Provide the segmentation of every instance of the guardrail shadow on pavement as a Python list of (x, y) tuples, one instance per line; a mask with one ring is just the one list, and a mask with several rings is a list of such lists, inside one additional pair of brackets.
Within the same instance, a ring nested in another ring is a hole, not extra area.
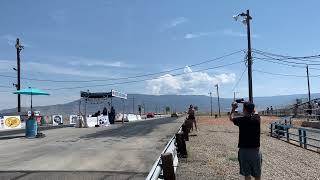
[(0, 140), (6, 140), (20, 138), (25, 138), (25, 136), (23, 135), (19, 135), (17, 136), (2, 136), (1, 135)]

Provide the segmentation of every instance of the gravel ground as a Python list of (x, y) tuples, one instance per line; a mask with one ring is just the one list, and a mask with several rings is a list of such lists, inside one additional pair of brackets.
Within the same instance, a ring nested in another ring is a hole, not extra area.
[[(188, 153), (189, 157), (186, 159), (181, 159), (177, 171), (177, 179), (182, 180), (192, 179), (196, 180), (205, 179), (240, 179), (237, 155), (238, 128), (229, 122), (226, 118), (216, 119), (212, 119), (204, 117), (198, 118), (199, 131), (195, 133), (198, 136), (191, 136), (190, 140), (187, 144)], [(320, 154), (295, 146), (268, 136), (268, 123), (277, 119), (270, 117), (263, 118), (261, 137), (261, 149), (263, 156), (263, 166), (262, 179), (269, 179), (278, 180), (288, 179), (292, 180), (297, 179), (320, 179)]]

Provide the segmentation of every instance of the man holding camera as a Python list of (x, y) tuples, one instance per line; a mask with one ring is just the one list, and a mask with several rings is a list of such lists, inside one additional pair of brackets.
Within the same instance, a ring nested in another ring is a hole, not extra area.
[[(232, 110), (229, 116), (230, 121), (232, 121), (235, 125), (239, 127), (239, 137), (238, 146), (239, 150), (238, 153), (238, 157), (240, 168), (240, 174), (245, 176), (245, 180), (251, 179), (251, 175), (257, 180), (261, 180), (261, 175), (262, 155), (260, 151), (260, 116), (254, 112), (255, 105), (250, 102), (239, 101), (232, 103)], [(243, 116), (234, 118), (234, 113), (238, 106), (238, 103), (243, 103)]]

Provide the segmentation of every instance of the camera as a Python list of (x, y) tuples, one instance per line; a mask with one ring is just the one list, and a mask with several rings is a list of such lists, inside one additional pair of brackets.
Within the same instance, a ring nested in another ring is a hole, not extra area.
[(240, 99), (236, 99), (236, 103), (244, 103), (246, 101), (242, 98)]

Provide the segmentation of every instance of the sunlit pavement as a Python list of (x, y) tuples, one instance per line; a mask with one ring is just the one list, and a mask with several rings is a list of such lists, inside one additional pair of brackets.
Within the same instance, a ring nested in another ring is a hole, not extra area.
[(4, 139), (0, 140), (0, 171), (0, 179), (80, 179), (143, 179), (148, 173), (159, 154), (160, 154), (166, 143), (175, 133), (181, 124), (183, 118), (176, 119), (170, 118), (161, 118), (163, 119), (147, 120), (137, 122), (127, 123), (123, 125), (119, 124), (107, 127), (78, 129), (80, 128), (66, 128), (44, 131), (47, 137), (39, 139), (27, 139), (19, 136), (8, 139)]

